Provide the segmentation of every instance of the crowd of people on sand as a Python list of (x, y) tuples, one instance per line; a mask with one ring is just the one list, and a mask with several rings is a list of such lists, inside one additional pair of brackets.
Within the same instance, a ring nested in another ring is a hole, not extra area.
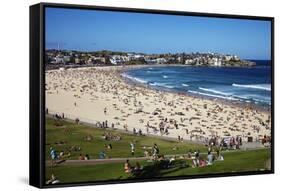
[[(96, 101), (108, 101), (107, 104), (100, 108), (94, 108), (93, 112), (99, 112), (100, 119), (94, 119), (100, 121), (100, 127), (105, 128), (115, 126), (118, 128), (124, 127), (126, 131), (134, 129), (131, 127), (137, 127), (136, 132), (138, 134), (140, 128), (143, 135), (146, 130), (147, 134), (163, 135), (175, 138), (178, 134), (185, 139), (200, 140), (212, 135), (225, 136), (247, 135), (249, 133), (255, 138), (261, 135), (270, 135), (271, 120), (270, 113), (261, 111), (257, 109), (249, 107), (240, 107), (213, 100), (209, 100), (198, 98), (183, 94), (169, 93), (142, 86), (134, 86), (128, 83), (121, 76), (125, 69), (115, 68), (101, 68), (73, 69), (62, 71), (46, 71), (46, 92), (47, 98), (50, 96), (68, 96), (72, 101), (69, 115), (76, 115), (82, 120), (82, 114), (71, 111), (71, 108), (77, 108), (81, 109), (78, 98), (89, 104), (86, 108), (91, 107)], [(63, 109), (56, 105), (57, 108), (53, 108), (47, 103), (51, 110)], [(59, 94), (54, 93), (59, 90)]]
[[(195, 135), (193, 134), (194, 130), (190, 131), (187, 129), (185, 129), (187, 134), (191, 134), (190, 135), (191, 140), (194, 136), (197, 141), (200, 140), (207, 145), (213, 144), (211, 145), (213, 145), (222, 147), (226, 149), (239, 149), (242, 144), (242, 136), (222, 136), (214, 135), (210, 137), (206, 136)], [(149, 121), (147, 121), (146, 128), (146, 134), (150, 134), (150, 129), (153, 129), (153, 133), (158, 133), (158, 130), (159, 131), (161, 135), (167, 135), (169, 134), (169, 130), (170, 128), (175, 129), (173, 128), (178, 129), (179, 125), (177, 121), (172, 119), (164, 118), (165, 119), (161, 120), (157, 128), (157, 126), (150, 125)], [(265, 136), (255, 141), (259, 141), (266, 147), (271, 145), (271, 137), (266, 135), (263, 135)], [(106, 134), (102, 137), (106, 140), (121, 140), (121, 136), (117, 135), (113, 135), (112, 133), (104, 133)], [(106, 121), (98, 122), (96, 123), (96, 127), (105, 129), (110, 127), (108, 120), (104, 120)], [(58, 121), (65, 118), (65, 114), (64, 113), (58, 114), (57, 113), (53, 115), (53, 118)], [(132, 128), (132, 133), (135, 135), (144, 135), (142, 129), (140, 128), (137, 130), (136, 128)], [(184, 141), (184, 136), (180, 135), (178, 135), (178, 139), (179, 143)], [(125, 123), (123, 127), (125, 131), (128, 131), (128, 125)], [(105, 106), (104, 111), (104, 115), (108, 114), (107, 113), (107, 109)], [(78, 124), (80, 120), (76, 117), (75, 122)], [(111, 127), (113, 129), (115, 128), (115, 124), (113, 123), (112, 122)], [(188, 119), (186, 118), (181, 118), (181, 122), (182, 122)], [(254, 129), (258, 129), (259, 128), (254, 125)], [(197, 117), (193, 117), (188, 120), (194, 119)], [(261, 122), (262, 124), (266, 124), (267, 123)], [(198, 130), (199, 133), (203, 130)], [(48, 108), (47, 107), (46, 112), (48, 112)], [(90, 139), (89, 137), (85, 139)]]
[[(128, 88), (122, 84), (108, 83), (112, 85), (107, 85), (101, 80), (101, 86), (94, 85), (93, 89), (98, 88), (102, 93), (109, 92), (113, 93), (116, 97), (116, 101), (124, 102), (125, 107), (129, 107), (132, 102), (136, 102), (132, 110), (135, 114), (152, 115), (149, 119), (140, 120), (144, 127), (139, 129), (128, 127), (127, 123), (110, 123), (112, 119), (110, 119), (111, 109), (106, 107), (101, 112), (105, 115), (107, 120), (96, 123), (96, 127), (104, 129), (111, 127), (113, 129), (119, 125), (126, 131), (131, 130), (134, 135), (143, 135), (146, 128), (146, 134), (152, 133), (156, 135), (176, 135), (179, 142), (183, 142), (184, 136), (196, 141), (203, 141), (208, 148), (207, 154), (202, 154), (198, 149), (194, 152), (190, 150), (186, 155), (169, 157), (160, 154), (159, 147), (155, 143), (150, 149), (144, 148), (144, 156), (153, 161), (163, 161), (167, 162), (163, 168), (171, 167), (173, 163), (179, 159), (185, 159), (191, 162), (192, 167), (203, 167), (211, 165), (216, 161), (223, 161), (224, 159), (221, 150), (226, 149), (238, 149), (243, 145), (241, 136), (234, 136), (237, 134), (246, 134), (249, 130), (246, 122), (260, 120), (252, 128), (255, 133), (260, 133), (263, 128), (268, 129), (272, 123), (270, 118), (266, 121), (263, 119), (265, 114), (258, 113), (258, 111), (250, 110), (243, 111), (238, 109), (234, 109), (229, 106), (222, 107), (221, 104), (214, 103), (201, 105), (198, 101), (191, 105), (189, 100), (185, 100), (185, 96), (174, 96), (172, 101), (167, 100), (163, 94), (152, 94), (150, 90), (139, 88), (136, 90), (134, 87), (132, 92), (137, 93), (151, 101), (150, 97), (157, 101), (152, 104), (158, 104), (158, 102), (162, 102), (168, 110), (175, 109), (175, 111), (168, 114), (164, 112), (164, 108), (156, 109), (152, 112), (147, 112), (144, 106), (149, 102), (135, 97), (131, 95), (126, 96), (124, 93), (120, 94), (120, 90)], [(130, 160), (125, 161), (124, 168), (125, 173), (131, 173), (140, 172), (143, 168), (138, 161), (134, 166), (130, 164)], [(121, 140), (121, 136), (106, 131), (102, 136), (103, 139), (109, 141), (117, 141)], [(99, 160), (109, 158), (106, 153), (107, 150), (112, 150), (112, 144), (104, 144), (104, 149), (98, 153)], [(64, 157), (66, 155), (62, 150), (58, 155), (55, 149), (51, 148), (50, 154), (53, 161)], [(136, 149), (136, 144), (130, 141), (129, 145), (131, 157), (135, 157)], [(260, 141), (264, 145), (270, 144), (271, 137), (265, 135)], [(80, 154), (78, 160), (89, 160), (90, 158), (88, 154)], [(115, 79), (110, 72), (103, 71), (99, 73), (104, 76), (109, 76)], [(56, 114), (52, 116), (56, 119), (62, 119), (66, 116), (63, 114), (60, 115)], [(182, 103), (187, 103), (182, 111), (178, 108)], [(92, 136), (86, 136), (84, 140), (88, 141), (92, 140)], [(120, 105), (116, 104), (114, 108), (120, 110)], [(51, 177), (50, 182), (55, 181), (56, 177)], [(182, 117), (191, 113), (192, 117)], [(80, 118), (76, 118), (76, 124), (80, 122)], [(130, 113), (122, 112), (123, 117)], [(222, 128), (226, 129), (225, 133), (221, 133)], [(183, 132), (186, 134), (181, 133), (177, 136), (176, 132)], [(73, 72), (73, 75), (82, 75), (77, 73)], [(79, 106), (75, 101), (75, 107)], [(73, 149), (79, 151), (78, 147)], [(86, 74), (93, 74), (86, 71)], [(142, 106), (141, 110), (138, 106)], [(119, 78), (117, 81), (120, 82)]]
[(137, 132), (136, 128), (133, 128), (133, 134), (135, 135), (139, 135), (139, 136), (143, 135), (142, 130), (140, 128)]
[(64, 119), (65, 117), (64, 113), (60, 114), (62, 115), (56, 113), (56, 114), (53, 115), (53, 118), (59, 120), (60, 119)]

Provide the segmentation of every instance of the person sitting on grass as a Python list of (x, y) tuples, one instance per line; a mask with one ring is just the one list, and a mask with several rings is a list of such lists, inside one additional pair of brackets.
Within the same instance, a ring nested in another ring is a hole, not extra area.
[(199, 161), (199, 167), (205, 167), (207, 164), (205, 160), (201, 159)]
[(56, 161), (58, 158), (57, 154), (55, 149), (51, 147), (50, 149), (50, 153), (52, 164), (53, 165)]
[(64, 151), (61, 151), (59, 154), (59, 158), (62, 159), (64, 156)]
[(53, 175), (55, 174), (52, 174), (50, 179), (46, 182), (47, 186), (49, 184), (56, 184), (61, 182)]
[(81, 153), (78, 158), (78, 160), (85, 160), (85, 158)]
[(157, 160), (160, 161), (164, 161), (165, 159), (164, 155), (162, 154), (163, 155), (159, 155)]
[(224, 158), (221, 153), (220, 150), (217, 150), (217, 160), (219, 161), (223, 161), (224, 159)]
[(84, 160), (89, 160), (90, 158), (88, 154), (86, 154), (84, 158)]
[(99, 159), (105, 159), (106, 157), (106, 155), (104, 151), (101, 151), (99, 154)]
[(134, 172), (140, 172), (143, 168), (138, 161), (137, 163), (136, 161), (136, 164), (134, 168)]
[(146, 149), (144, 152), (144, 157), (149, 157), (150, 156), (148, 151)]
[(192, 157), (192, 153), (191, 149), (190, 149), (187, 154), (187, 159), (191, 159)]
[(193, 159), (192, 162), (193, 163), (192, 167), (195, 168), (199, 166), (199, 160), (195, 159)]
[(132, 172), (132, 168), (130, 164), (128, 159), (127, 159), (124, 165), (124, 169), (125, 173), (131, 173)]
[(110, 144), (112, 143), (108, 144), (107, 149), (112, 150), (112, 145)]
[(213, 163), (214, 158), (213, 154), (209, 151), (207, 157), (207, 165), (212, 165)]
[(196, 167), (200, 166), (200, 155), (199, 150), (194, 153), (195, 157), (193, 160), (193, 167)]
[(164, 163), (163, 166), (165, 168), (171, 168), (175, 167), (175, 165), (176, 157), (174, 156), (168, 159), (166, 159), (165, 160), (164, 155), (162, 155), (163, 159), (162, 162)]

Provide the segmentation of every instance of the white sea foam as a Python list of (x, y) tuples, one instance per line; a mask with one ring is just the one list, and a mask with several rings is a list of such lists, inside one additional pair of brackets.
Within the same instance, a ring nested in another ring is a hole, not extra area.
[(227, 93), (212, 89), (210, 89), (199, 87), (199, 89), (204, 91), (213, 93), (222, 95), (227, 96), (233, 95), (231, 93)]
[(181, 84), (182, 86), (187, 87), (190, 85), (186, 84), (182, 83), (184, 84)]
[(245, 98), (246, 100), (250, 99), (250, 97), (238, 95), (240, 96), (237, 95), (234, 95), (234, 97), (239, 98), (244, 100)]
[(254, 98), (252, 99), (256, 102), (260, 102), (267, 103), (267, 104), (271, 103), (271, 100), (265, 100)]
[(219, 95), (217, 95), (206, 93), (196, 91), (188, 90), (188, 92), (195, 94), (199, 94), (200, 95), (212, 97), (224, 99), (231, 100), (239, 100), (237, 99), (232, 97), (228, 97)]
[(163, 87), (170, 88), (170, 89), (174, 88), (174, 86), (168, 85), (163, 85)]
[(131, 75), (125, 74), (124, 73), (120, 75), (123, 77), (140, 83), (147, 83), (147, 81), (145, 81), (145, 80), (130, 76)]
[(149, 84), (152, 86), (155, 86), (169, 88), (171, 89), (175, 87), (174, 86), (166, 84), (167, 83), (162, 83), (154, 82)]
[(259, 103), (257, 102), (262, 103), (266, 103), (270, 104), (271, 103), (271, 99), (270, 97), (260, 96), (262, 95), (250, 94), (247, 94), (243, 95), (236, 95), (232, 97), (238, 98), (242, 101), (250, 102), (253, 101)]
[(168, 78), (169, 77), (165, 75), (161, 76), (164, 78)]
[(271, 84), (237, 84), (233, 83), (232, 86), (236, 87), (247, 88), (258, 89), (267, 91), (271, 91)]

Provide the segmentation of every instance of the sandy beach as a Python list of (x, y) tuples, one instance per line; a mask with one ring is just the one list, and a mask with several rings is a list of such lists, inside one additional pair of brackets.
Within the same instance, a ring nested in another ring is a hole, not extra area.
[(271, 113), (250, 107), (244, 108), (210, 99), (206, 99), (182, 94), (157, 90), (129, 83), (121, 76), (122, 72), (131, 66), (126, 67), (103, 67), (79, 68), (63, 70), (52, 70), (46, 71), (46, 107), (49, 113), (63, 115), (67, 118), (74, 119), (78, 118), (82, 122), (86, 122), (96, 124), (105, 124), (110, 128), (116, 128), (124, 130), (139, 132), (140, 129), (143, 134), (149, 134), (176, 138), (180, 137), (186, 140), (205, 141), (215, 136), (219, 138), (234, 136), (232, 137), (241, 136), (244, 141), (249, 137), (253, 137), (253, 140), (260, 140), (264, 135), (271, 136)]

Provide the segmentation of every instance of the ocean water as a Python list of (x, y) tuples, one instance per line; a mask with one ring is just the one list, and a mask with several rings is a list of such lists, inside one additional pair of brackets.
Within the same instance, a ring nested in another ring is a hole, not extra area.
[(271, 106), (271, 61), (253, 60), (258, 64), (253, 67), (203, 67), (181, 66), (163, 66), (147, 67), (129, 70), (122, 74), (123, 77), (138, 83), (146, 84), (151, 87), (156, 89), (179, 92), (200, 96), (241, 102), (252, 103), (264, 106)]

